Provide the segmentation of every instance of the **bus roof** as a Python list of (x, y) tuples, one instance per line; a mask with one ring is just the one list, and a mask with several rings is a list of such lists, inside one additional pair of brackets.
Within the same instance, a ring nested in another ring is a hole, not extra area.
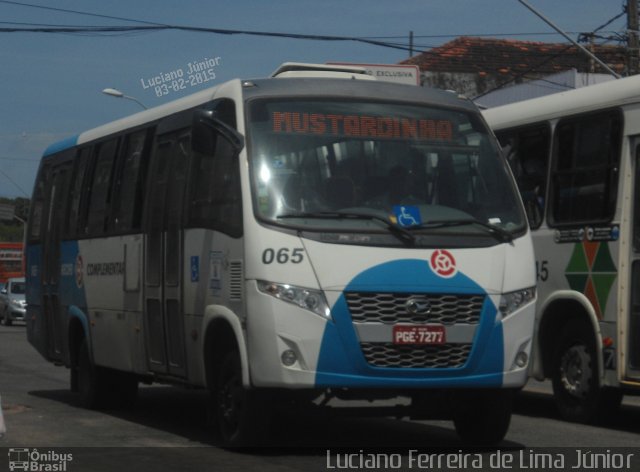
[(230, 87), (243, 87), (247, 98), (287, 96), (326, 96), (406, 101), (412, 103), (429, 104), (442, 107), (451, 107), (476, 111), (475, 105), (463, 96), (447, 91), (423, 87), (419, 87), (373, 80), (354, 80), (342, 78), (314, 77), (281, 77), (241, 81), (237, 79), (197, 92), (193, 94), (103, 125), (84, 132), (76, 136), (54, 143), (47, 148), (43, 155), (46, 157), (67, 149), (131, 128), (161, 119), (172, 114), (198, 106), (214, 99), (220, 89)]
[(366, 79), (376, 80), (367, 74), (364, 67), (340, 65), (322, 64), (316, 64), (292, 62), (285, 62), (278, 69), (271, 74), (271, 77), (295, 77), (297, 73), (299, 77), (307, 77), (312, 74), (318, 77), (336, 77), (351, 78), (366, 77)]
[(250, 81), (255, 87), (246, 88), (244, 92), (245, 98), (268, 97), (337, 97), (353, 99), (376, 100), (384, 101), (389, 100), (451, 108), (477, 111), (475, 105), (465, 97), (453, 92), (427, 87), (420, 87), (375, 80), (351, 80), (328, 78), (315, 78), (299, 77), (293, 78), (286, 77), (273, 79), (261, 79)]
[(208, 88), (190, 95), (167, 103), (126, 117), (100, 126), (86, 131), (76, 136), (54, 143), (47, 148), (43, 154), (45, 157), (75, 146), (81, 144), (130, 128), (160, 119), (171, 114), (193, 107), (211, 100), (219, 86)]
[(634, 76), (626, 78), (610, 81), (577, 89), (545, 96), (488, 109), (482, 112), (489, 125), (495, 130), (520, 126), (538, 121), (549, 120), (605, 108), (640, 102), (640, 76)]

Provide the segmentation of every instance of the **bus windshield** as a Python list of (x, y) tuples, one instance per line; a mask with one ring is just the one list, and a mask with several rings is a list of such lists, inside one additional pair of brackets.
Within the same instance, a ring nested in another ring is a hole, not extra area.
[[(267, 222), (309, 230), (354, 231), (384, 231), (378, 220), (382, 219), (417, 231), (442, 231), (473, 235), (486, 230), (487, 223), (512, 234), (525, 229), (525, 220), (506, 166), (484, 124), (475, 114), (464, 111), (398, 103), (325, 100), (257, 100), (250, 103), (249, 128), (253, 200), (258, 218)], [(465, 221), (474, 221), (482, 224), (465, 226)]]

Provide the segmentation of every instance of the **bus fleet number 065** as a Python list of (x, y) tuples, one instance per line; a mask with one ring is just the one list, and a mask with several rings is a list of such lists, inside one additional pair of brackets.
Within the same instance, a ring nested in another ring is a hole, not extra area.
[(279, 249), (268, 248), (263, 251), (262, 258), (262, 262), (267, 265), (272, 263), (285, 264), (290, 262), (296, 264), (301, 263), (304, 259), (304, 248), (292, 248), (292, 249), (284, 247)]

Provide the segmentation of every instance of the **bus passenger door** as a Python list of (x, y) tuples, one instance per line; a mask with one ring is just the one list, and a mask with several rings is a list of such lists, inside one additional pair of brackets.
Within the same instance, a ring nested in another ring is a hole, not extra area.
[(48, 354), (51, 359), (62, 359), (62, 318), (63, 308), (60, 303), (59, 287), (61, 271), (61, 237), (65, 204), (65, 197), (71, 171), (71, 162), (66, 162), (53, 168), (47, 200), (49, 204), (47, 218), (44, 223), (43, 242), (42, 279), (43, 297), (42, 301), (48, 342)]
[(145, 304), (144, 325), (148, 364), (151, 371), (181, 377), (186, 376), (184, 325), (182, 302), (182, 249), (183, 239), (182, 224), (185, 188), (190, 151), (190, 133), (184, 130), (158, 136), (151, 163), (145, 234)]
[(633, 200), (633, 233), (631, 277), (629, 306), (628, 310), (622, 310), (629, 318), (628, 323), (627, 344), (627, 352), (623, 359), (625, 360), (624, 373), (623, 377), (627, 379), (640, 380), (640, 189), (639, 185), (640, 181), (640, 137), (635, 139), (634, 179), (631, 187), (634, 193)]

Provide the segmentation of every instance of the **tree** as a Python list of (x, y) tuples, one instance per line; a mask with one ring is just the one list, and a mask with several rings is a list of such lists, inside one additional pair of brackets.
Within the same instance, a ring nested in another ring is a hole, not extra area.
[(11, 221), (0, 221), (0, 242), (21, 242), (23, 239), (24, 229), (23, 224), (20, 220), (27, 222), (28, 217), (30, 201), (29, 199), (19, 197), (14, 199), (6, 198), (0, 198), (0, 203), (14, 206), (15, 210), (15, 214), (17, 218)]

